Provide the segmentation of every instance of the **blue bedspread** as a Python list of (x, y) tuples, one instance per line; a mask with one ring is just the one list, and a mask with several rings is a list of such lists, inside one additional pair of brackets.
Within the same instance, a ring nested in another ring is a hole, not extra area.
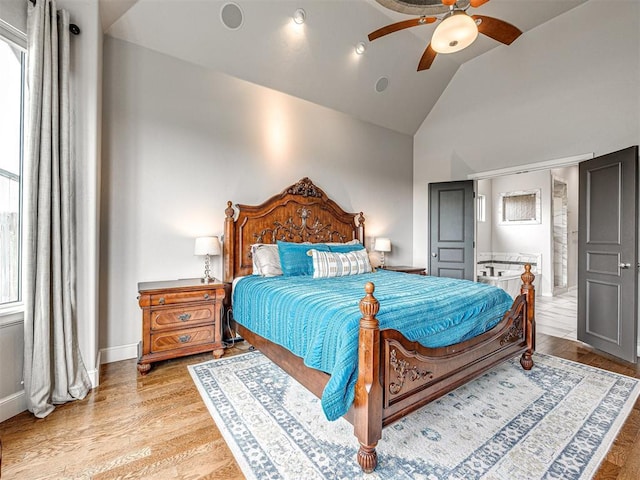
[(329, 373), (331, 377), (325, 388), (321, 401), (324, 412), (329, 420), (335, 420), (346, 413), (353, 401), (357, 376), (359, 321), (361, 317), (359, 302), (365, 294), (364, 286), (369, 280), (375, 284), (374, 296), (381, 302), (378, 317), (381, 329), (396, 329), (409, 339), (428, 347), (447, 346), (473, 337), (488, 330), (497, 324), (512, 304), (512, 298), (502, 289), (484, 284), (438, 277), (411, 275), (381, 270), (373, 273), (335, 278), (313, 278), (309, 276), (273, 277), (248, 276), (238, 281), (233, 294), (233, 312), (235, 320), (252, 331), (286, 348), (303, 359), (307, 366)]

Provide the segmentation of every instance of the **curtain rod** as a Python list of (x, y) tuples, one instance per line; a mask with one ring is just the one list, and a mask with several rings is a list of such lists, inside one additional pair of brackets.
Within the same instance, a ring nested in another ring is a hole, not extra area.
[[(70, 24), (69, 27), (70, 32), (75, 35), (79, 35), (80, 33), (81, 32), (79, 27), (75, 24)], [(36, 3), (36, 0), (27, 0), (30, 1), (35, 7)]]

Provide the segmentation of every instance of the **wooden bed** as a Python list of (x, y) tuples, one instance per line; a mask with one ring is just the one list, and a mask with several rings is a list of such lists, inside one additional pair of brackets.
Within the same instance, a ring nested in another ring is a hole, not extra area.
[[(527, 370), (532, 368), (535, 337), (533, 276), (530, 265), (525, 265), (521, 293), (514, 301), (510, 310), (494, 328), (479, 336), (461, 343), (441, 348), (427, 348), (408, 340), (397, 330), (380, 330), (376, 316), (380, 306), (374, 295), (374, 285), (369, 282), (363, 285), (365, 295), (360, 302), (361, 318), (359, 332), (358, 371), (354, 403), (345, 417), (354, 427), (354, 432), (360, 444), (357, 459), (363, 471), (372, 472), (377, 464), (376, 444), (382, 437), (382, 428), (476, 377), (498, 363), (521, 354), (520, 364)], [(308, 178), (304, 178), (260, 205), (255, 206), (227, 204), (224, 237), (224, 282), (232, 282), (234, 278), (252, 274), (251, 243), (274, 243), (278, 240), (293, 242), (344, 242), (357, 239), (364, 243), (364, 215), (345, 212)], [(237, 324), (236, 329), (244, 338), (317, 396), (321, 396), (329, 377), (326, 373), (305, 366), (300, 357)]]

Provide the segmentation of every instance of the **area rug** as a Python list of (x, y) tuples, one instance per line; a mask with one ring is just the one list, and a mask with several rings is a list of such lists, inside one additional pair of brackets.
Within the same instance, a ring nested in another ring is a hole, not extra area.
[(546, 355), (534, 354), (535, 367), (527, 373), (520, 367), (517, 358), (499, 365), (482, 376), (384, 429), (382, 438), (377, 447), (379, 465), (373, 474), (363, 474), (356, 461), (357, 442), (351, 425), (343, 419), (333, 422), (326, 421), (318, 399), (259, 352), (255, 351), (188, 367), (195, 384), (246, 477), (252, 479), (505, 479), (587, 479), (593, 476), (633, 406), (640, 390), (639, 380)]

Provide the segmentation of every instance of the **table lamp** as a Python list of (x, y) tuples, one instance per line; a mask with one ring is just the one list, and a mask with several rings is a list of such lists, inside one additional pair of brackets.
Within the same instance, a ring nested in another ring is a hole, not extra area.
[(380, 268), (385, 269), (385, 252), (391, 252), (391, 243), (389, 238), (379, 237), (375, 239), (374, 248), (375, 251), (381, 252), (381, 261)]
[(200, 237), (196, 238), (195, 243), (194, 255), (205, 255), (205, 265), (204, 276), (202, 279), (202, 283), (212, 283), (216, 279), (210, 276), (210, 255), (221, 255), (221, 247), (220, 242), (217, 236), (212, 236), (210, 237)]

